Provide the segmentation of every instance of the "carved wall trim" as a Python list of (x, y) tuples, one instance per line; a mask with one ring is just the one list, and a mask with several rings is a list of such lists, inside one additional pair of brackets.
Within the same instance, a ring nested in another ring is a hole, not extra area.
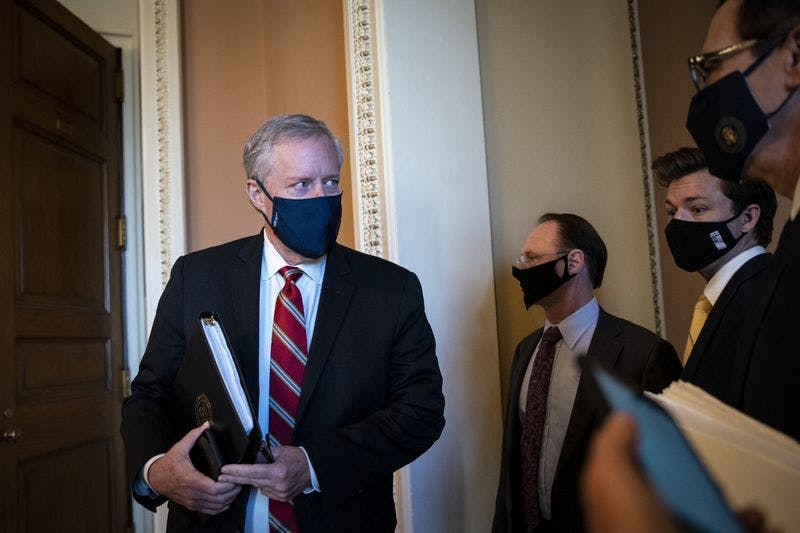
[(162, 285), (165, 286), (169, 278), (169, 272), (171, 265), (171, 248), (170, 219), (169, 214), (171, 190), (171, 175), (169, 162), (170, 124), (168, 113), (169, 101), (169, 75), (167, 55), (167, 29), (168, 16), (166, 0), (154, 0), (154, 8), (156, 95), (155, 104), (157, 125), (158, 197), (160, 248), (159, 252)]
[[(352, 172), (351, 181), (353, 193), (355, 239), (357, 248), (362, 252), (397, 261), (394, 231), (394, 205), (391, 182), (390, 140), (388, 135), (389, 110), (382, 107), (381, 93), (386, 91), (386, 76), (382, 75), (380, 57), (384, 49), (382, 45), (382, 2), (378, 0), (343, 0), (345, 24), (351, 166)], [(394, 474), (394, 493), (398, 522), (396, 530), (401, 533), (413, 532), (410, 471), (407, 466)]]
[(347, 37), (350, 122), (351, 165), (353, 172), (353, 182), (356, 236), (357, 247), (363, 252), (382, 257), (388, 257), (386, 245), (386, 206), (385, 183), (382, 170), (380, 147), (379, 114), (376, 70), (378, 49), (376, 43), (376, 6), (373, 0), (345, 0), (346, 33)]
[[(169, 276), (172, 263), (185, 252), (185, 214), (184, 195), (180, 45), (180, 0), (138, 0), (139, 26), (141, 101), (142, 206), (144, 243), (145, 312), (148, 329), (154, 318), (158, 301)], [(157, 514), (141, 524), (145, 530), (164, 531), (166, 520), (166, 506), (162, 506)]]
[(638, 6), (637, 0), (628, 0), (628, 13), (636, 108), (640, 148), (640, 157), (645, 211), (652, 296), (655, 329), (656, 333), (663, 336), (665, 333), (663, 296), (661, 290), (662, 285), (657, 237), (653, 180), (650, 170), (651, 160), (645, 91), (642, 61), (640, 52), (641, 46), (639, 27)]
[(184, 200), (180, 50), (180, 0), (139, 0), (141, 63), (141, 108), (144, 246), (145, 266), (145, 292), (147, 323), (152, 323), (158, 299), (169, 277), (170, 269), (176, 258), (185, 253), (185, 211)]

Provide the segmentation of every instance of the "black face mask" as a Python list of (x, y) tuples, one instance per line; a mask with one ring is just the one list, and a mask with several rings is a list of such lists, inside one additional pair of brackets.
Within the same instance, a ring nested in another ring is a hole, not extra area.
[[(528, 309), (537, 302), (550, 294), (574, 276), (568, 272), (567, 254), (552, 261), (528, 268), (524, 269), (519, 269), (512, 266), (512, 274), (520, 283), (523, 292), (525, 308)], [(565, 268), (563, 277), (558, 276), (555, 269), (556, 263), (563, 260)]]
[(668, 223), (665, 229), (665, 236), (675, 262), (679, 268), (691, 272), (697, 271), (709, 265), (730, 251), (745, 234), (743, 233), (735, 239), (726, 225), (742, 214), (740, 213), (724, 221), (712, 222), (698, 222), (673, 219)]
[(335, 196), (324, 196), (307, 199), (292, 199), (270, 196), (260, 181), (255, 180), (258, 185), (264, 193), (273, 203), (272, 215), (271, 219), (265, 219), (281, 242), (293, 251), (306, 258), (318, 258), (325, 254), (335, 243), (341, 220), (341, 193)]
[(774, 49), (774, 45), (764, 53), (749, 67), (743, 72), (735, 71), (701, 90), (693, 97), (688, 113), (686, 127), (705, 156), (710, 174), (725, 180), (737, 182), (741, 180), (745, 164), (748, 158), (770, 127), (769, 119), (777, 113), (794, 93), (792, 92), (776, 110), (768, 114), (764, 113), (754, 98), (745, 80), (763, 61)]

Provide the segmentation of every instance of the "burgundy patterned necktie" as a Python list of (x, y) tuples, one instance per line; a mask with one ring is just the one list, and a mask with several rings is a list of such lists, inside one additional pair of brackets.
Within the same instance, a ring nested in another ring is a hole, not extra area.
[[(273, 319), (269, 389), (269, 432), (270, 446), (293, 445), (292, 437), (307, 357), (307, 342), (304, 311), (301, 293), (295, 283), (304, 273), (298, 268), (287, 266), (279, 269), (279, 274), (285, 279), (285, 283), (276, 300)], [(298, 529), (292, 503), (270, 499), (269, 504), (269, 519), (270, 533), (296, 533)]]
[(533, 363), (527, 394), (525, 416), (523, 424), (520, 452), (521, 476), (520, 514), (526, 532), (534, 531), (539, 524), (541, 518), (539, 500), (539, 465), (548, 394), (555, 353), (555, 345), (563, 337), (557, 327), (549, 327), (544, 333)]

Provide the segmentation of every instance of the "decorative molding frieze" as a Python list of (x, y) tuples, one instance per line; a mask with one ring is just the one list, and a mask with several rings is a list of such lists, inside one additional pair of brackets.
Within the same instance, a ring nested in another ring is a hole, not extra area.
[(170, 199), (172, 190), (171, 185), (171, 171), (169, 163), (170, 129), (169, 112), (169, 82), (170, 74), (169, 69), (167, 39), (168, 31), (168, 13), (166, 0), (155, 0), (153, 4), (154, 14), (155, 59), (155, 71), (156, 97), (155, 101), (157, 128), (158, 195), (160, 262), (161, 282), (164, 287), (168, 280), (172, 261), (171, 246), (171, 240)]
[[(388, 110), (382, 110), (380, 94), (387, 89), (381, 80), (379, 64), (381, 50), (379, 29), (382, 13), (382, 4), (380, 0), (343, 0), (345, 25), (350, 139), (350, 149), (354, 206), (354, 222), (357, 248), (362, 252), (392, 260), (397, 260), (393, 236), (393, 205), (390, 183), (389, 143), (387, 131), (383, 128), (389, 123)], [(413, 533), (410, 472), (407, 466), (394, 474), (394, 495), (398, 522), (396, 531), (400, 533)]]
[(148, 325), (152, 323), (159, 298), (169, 277), (171, 266), (178, 257), (186, 252), (182, 128), (182, 102), (180, 56), (180, 0), (139, 0), (140, 25), (141, 134), (145, 285), (146, 316)]
[(356, 213), (357, 243), (360, 250), (371, 255), (386, 257), (385, 240), (385, 199), (380, 170), (378, 119), (375, 66), (376, 47), (374, 31), (375, 25), (374, 2), (370, 0), (348, 0), (345, 5), (347, 19), (349, 83), (350, 104), (351, 146), (352, 166), (355, 178), (354, 182)]

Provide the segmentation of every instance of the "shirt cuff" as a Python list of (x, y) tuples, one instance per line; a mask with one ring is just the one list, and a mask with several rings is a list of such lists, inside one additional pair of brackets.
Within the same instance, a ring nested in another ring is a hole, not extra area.
[(308, 454), (302, 446), (298, 449), (302, 450), (306, 458), (310, 472), (311, 486), (303, 490), (303, 494), (308, 494), (314, 492), (320, 492), (318, 480), (313, 466), (311, 462)]
[(160, 496), (150, 485), (148, 476), (150, 468), (154, 462), (164, 456), (165, 454), (161, 453), (153, 457), (146, 462), (140, 473), (134, 481), (133, 485), (133, 489), (135, 493), (141, 496), (147, 496), (154, 499)]

